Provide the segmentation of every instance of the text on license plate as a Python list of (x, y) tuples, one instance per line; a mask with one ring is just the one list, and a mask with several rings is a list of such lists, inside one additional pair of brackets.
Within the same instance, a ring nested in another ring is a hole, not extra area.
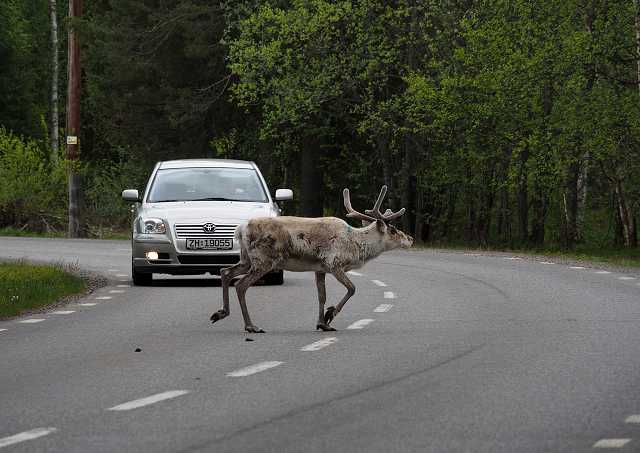
[(201, 249), (224, 250), (228, 250), (233, 248), (233, 239), (186, 239), (186, 249)]

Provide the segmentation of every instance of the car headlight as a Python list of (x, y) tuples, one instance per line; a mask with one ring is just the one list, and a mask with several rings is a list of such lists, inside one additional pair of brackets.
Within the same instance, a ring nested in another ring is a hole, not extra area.
[(166, 228), (165, 224), (162, 219), (154, 218), (143, 219), (143, 233), (150, 234), (166, 234)]

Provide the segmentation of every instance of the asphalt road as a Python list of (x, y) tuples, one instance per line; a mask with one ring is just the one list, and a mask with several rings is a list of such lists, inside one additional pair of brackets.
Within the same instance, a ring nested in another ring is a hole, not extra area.
[[(0, 451), (115, 452), (238, 452), (587, 452), (608, 446), (617, 451), (640, 451), (640, 274), (632, 271), (624, 273), (516, 257), (418, 251), (394, 252), (383, 255), (352, 277), (358, 291), (334, 322), (338, 332), (315, 332), (317, 306), (313, 274), (285, 273), (285, 286), (251, 288), (246, 295), (253, 321), (268, 333), (246, 335), (233, 290), (232, 316), (212, 326), (207, 318), (220, 306), (221, 290), (215, 279), (160, 278), (152, 287), (129, 287), (129, 244), (123, 241), (107, 241), (0, 238), (0, 256), (71, 262), (110, 277), (109, 285), (90, 296), (51, 311), (0, 323)], [(327, 278), (329, 303), (338, 301), (344, 291), (334, 279)]]

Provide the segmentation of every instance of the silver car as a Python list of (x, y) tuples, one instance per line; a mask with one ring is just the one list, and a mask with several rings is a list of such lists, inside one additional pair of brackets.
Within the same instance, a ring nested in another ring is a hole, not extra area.
[[(239, 244), (233, 239), (237, 226), (253, 218), (279, 216), (281, 211), (272, 198), (263, 177), (255, 163), (246, 161), (215, 159), (189, 159), (160, 162), (156, 164), (143, 195), (136, 190), (128, 189), (122, 192), (123, 199), (135, 203), (135, 215), (132, 231), (132, 277), (135, 285), (151, 285), (153, 273), (192, 275), (205, 273), (218, 274), (222, 268), (231, 266), (239, 261)], [(275, 193), (275, 201), (291, 200), (294, 194), (288, 189), (278, 189)], [(283, 284), (283, 275), (281, 271), (266, 275), (265, 279), (268, 284)]]

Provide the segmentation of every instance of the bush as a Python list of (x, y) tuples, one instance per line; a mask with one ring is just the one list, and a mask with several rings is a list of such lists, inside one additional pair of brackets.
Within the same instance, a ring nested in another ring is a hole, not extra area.
[(0, 197), (0, 227), (10, 226), (37, 231), (53, 231), (64, 229), (67, 202), (66, 191), (66, 164), (63, 160), (50, 161), (41, 144), (37, 141), (16, 136), (2, 128), (0, 128)]

